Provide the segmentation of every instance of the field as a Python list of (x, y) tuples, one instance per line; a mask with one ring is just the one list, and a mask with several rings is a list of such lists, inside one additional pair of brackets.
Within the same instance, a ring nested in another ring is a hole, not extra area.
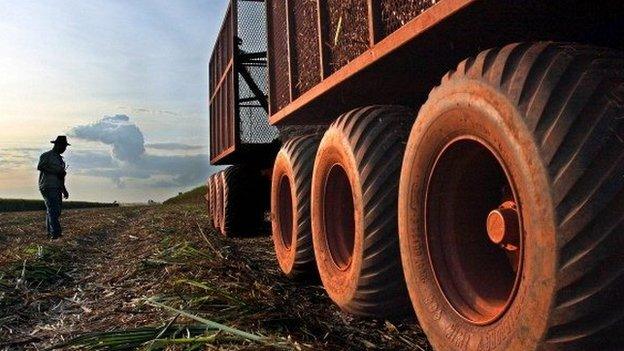
[[(30, 211), (45, 210), (45, 205), (43, 200), (6, 199), (0, 199), (0, 212), (9, 212)], [(92, 202), (70, 201), (63, 201), (63, 209), (74, 209), (91, 208), (114, 207), (120, 206), (116, 203), (100, 203)]]
[(250, 239), (227, 239), (217, 235), (210, 225), (205, 208), (198, 205), (163, 206), (70, 210), (63, 214), (64, 237), (56, 242), (44, 239), (43, 212), (1, 213), (0, 219), (0, 350), (80, 349), (85, 350), (303, 350), (358, 350), (363, 349), (430, 350), (425, 337), (413, 318), (390, 321), (356, 317), (342, 312), (329, 300), (318, 281), (294, 282), (282, 276), (273, 258), (271, 241), (268, 235)]

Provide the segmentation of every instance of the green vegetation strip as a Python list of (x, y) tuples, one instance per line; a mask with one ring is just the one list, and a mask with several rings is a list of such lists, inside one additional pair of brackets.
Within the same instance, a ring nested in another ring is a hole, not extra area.
[[(175, 343), (179, 340), (185, 340), (180, 343), (188, 343), (192, 336), (200, 336), (205, 333), (207, 328), (203, 326), (181, 326), (177, 328), (171, 328), (168, 333), (162, 333), (161, 327), (148, 327), (119, 331), (89, 333), (77, 337), (61, 344), (55, 345), (45, 350), (74, 349), (104, 350), (111, 351), (115, 351), (134, 350), (152, 341), (156, 342), (160, 345)], [(181, 339), (168, 339), (185, 333), (188, 336)], [(199, 338), (195, 338), (196, 342), (204, 342)], [(212, 338), (214, 341), (214, 335), (205, 339)], [(161, 336), (163, 339), (156, 339)]]
[(258, 342), (263, 342), (267, 340), (264, 337), (253, 334), (230, 327), (192, 314), (188, 312), (165, 305), (154, 300), (150, 298), (146, 300), (146, 303), (156, 307), (159, 307), (186, 317), (194, 320), (206, 325), (210, 328), (220, 330), (226, 333), (240, 337), (251, 341)]
[[(45, 210), (45, 205), (43, 200), (6, 199), (0, 199), (0, 212), (40, 211), (41, 210)], [(77, 209), (92, 208), (115, 207), (120, 206), (116, 203), (100, 203), (94, 202), (72, 201), (63, 201), (63, 209)]]
[(181, 193), (178, 195), (164, 201), (163, 204), (167, 205), (182, 204), (205, 204), (206, 202), (205, 196), (207, 192), (207, 187), (204, 185), (193, 189), (187, 192)]
[(200, 288), (208, 292), (211, 292), (220, 297), (239, 306), (244, 306), (247, 304), (240, 299), (234, 296), (225, 289), (219, 289), (218, 287), (210, 286), (206, 283), (186, 279), (183, 279), (176, 281), (176, 284), (185, 284), (199, 288)]

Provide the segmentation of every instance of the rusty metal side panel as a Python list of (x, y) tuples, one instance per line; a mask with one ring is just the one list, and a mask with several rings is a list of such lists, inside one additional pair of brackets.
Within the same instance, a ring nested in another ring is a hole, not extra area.
[[(325, 112), (332, 113), (337, 101), (344, 105), (354, 93), (360, 101), (367, 101), (367, 91), (376, 89), (370, 86), (362, 87), (352, 86), (348, 87), (349, 92), (338, 90), (351, 83), (351, 79), (372, 67), (412, 41), (416, 38), (462, 9), (480, 0), (317, 0), (319, 33), (321, 46), (319, 52), (320, 59), (325, 73), (323, 80), (299, 96), (295, 97), (285, 106), (276, 106), (270, 112), (270, 123), (275, 125), (282, 123), (296, 112), (297, 124), (311, 118), (319, 119), (311, 122), (326, 122), (330, 115), (322, 116)], [(380, 75), (375, 77), (385, 79), (376, 83), (388, 83), (389, 76)], [(275, 52), (270, 60), (272, 65), (279, 58)], [(278, 85), (283, 84), (278, 77), (272, 77)], [(396, 70), (401, 68), (393, 66), (388, 68)], [(269, 32), (270, 37), (279, 33)], [(271, 93), (275, 90), (271, 84)]]
[(441, 0), (380, 0), (374, 1), (377, 6), (376, 10), (378, 11), (375, 17), (375, 24), (378, 29), (380, 39), (384, 38), (400, 28), (432, 6)]
[(269, 110), (271, 114), (277, 112), (290, 103), (291, 99), (290, 94), (290, 84), (289, 59), (287, 29), (287, 16), (285, 0), (267, 0), (268, 47), (269, 75), (269, 95), (270, 103)]
[(209, 80), (210, 142), (211, 162), (222, 157), (235, 149), (237, 140), (236, 135), (235, 97), (234, 85), (236, 84), (236, 78), (234, 72), (234, 39), (236, 35), (235, 10), (235, 2), (230, 2), (209, 63)]
[(298, 97), (320, 82), (322, 78), (321, 65), (319, 54), (318, 25), (317, 2), (308, 0), (288, 0), (289, 4), (288, 8), (290, 12), (291, 56), (292, 81), (293, 85), (292, 90), (294, 99)]
[[(317, 90), (326, 78), (330, 78), (335, 74), (344, 75), (343, 68), (373, 48), (381, 41), (389, 36), (442, 0), (268, 0), (268, 41), (270, 100), (270, 116), (281, 115), (282, 110), (312, 90)], [(464, 2), (450, 0), (451, 3)]]
[(369, 48), (369, 37), (368, 4), (367, 0), (328, 0), (319, 2), (321, 15), (324, 19), (321, 29), (322, 41), (325, 47), (327, 58), (327, 68), (330, 73), (337, 71)]

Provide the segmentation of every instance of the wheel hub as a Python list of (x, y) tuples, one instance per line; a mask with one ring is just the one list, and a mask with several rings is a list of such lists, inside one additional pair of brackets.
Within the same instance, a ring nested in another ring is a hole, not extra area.
[(438, 285), (446, 299), (459, 315), (474, 324), (483, 325), (493, 323), (505, 313), (513, 301), (521, 272), (522, 243), (520, 207), (511, 182), (501, 160), (485, 142), (471, 138), (459, 138), (452, 141), (442, 149), (431, 171), (427, 189), (426, 225), (427, 244), (431, 263)]
[(518, 215), (515, 203), (512, 201), (506, 201), (497, 208), (489, 213), (486, 224), (488, 236), (493, 243), (500, 246), (506, 250), (511, 251), (516, 251), (519, 247), (519, 226)]

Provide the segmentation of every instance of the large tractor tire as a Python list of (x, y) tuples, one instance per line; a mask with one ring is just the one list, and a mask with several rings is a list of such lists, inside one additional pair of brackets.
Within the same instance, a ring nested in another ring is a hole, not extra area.
[(313, 274), (316, 270), (312, 240), (312, 232), (310, 218), (310, 192), (314, 159), (321, 136), (309, 135), (294, 138), (285, 143), (277, 155), (273, 168), (271, 192), (272, 234), (277, 260), (280, 267), (287, 276), (294, 278)]
[(543, 42), (510, 45), (500, 49), (491, 49), (461, 63), (456, 70), (446, 75), (421, 109), (410, 134), (402, 169), (399, 199), (399, 218), (401, 253), (409, 294), (420, 323), (435, 350), (624, 350), (624, 57), (620, 52), (586, 46)]
[(223, 170), (214, 175), (215, 201), (214, 213), (215, 223), (215, 228), (220, 229), (222, 228), (223, 218)]
[(254, 236), (261, 226), (264, 219), (265, 203), (266, 196), (264, 194), (269, 186), (268, 182), (264, 181), (259, 170), (254, 168), (240, 165), (228, 167), (222, 174), (222, 185), (223, 191), (221, 233), (225, 236), (231, 237), (250, 236)]
[(342, 309), (353, 314), (382, 316), (405, 314), (408, 310), (409, 302), (402, 272), (399, 250), (397, 219), (398, 186), (401, 162), (408, 133), (415, 116), (412, 110), (396, 106), (372, 106), (351, 111), (338, 118), (325, 133), (320, 143), (315, 160), (312, 181), (312, 221), (314, 250), (319, 274), (325, 288), (331, 298)]

